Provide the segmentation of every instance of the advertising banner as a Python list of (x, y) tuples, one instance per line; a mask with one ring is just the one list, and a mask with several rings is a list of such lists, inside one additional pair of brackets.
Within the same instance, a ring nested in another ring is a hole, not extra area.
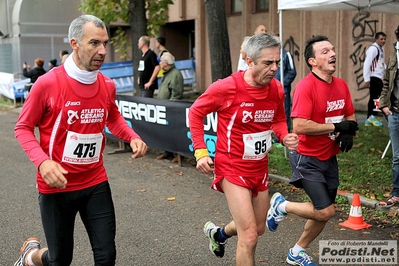
[[(121, 95), (117, 95), (116, 103), (120, 112), (127, 122), (141, 137), (147, 144), (151, 148), (178, 153), (178, 154), (189, 157), (193, 157), (193, 151), (190, 131), (189, 130), (188, 112), (192, 102), (163, 100), (148, 98)], [(212, 113), (207, 116), (204, 122), (205, 140), (210, 155), (214, 157), (216, 146), (216, 114)], [(106, 130), (107, 137), (116, 139), (107, 128)]]
[(14, 99), (13, 82), (14, 84), (14, 75), (9, 73), (1, 72), (0, 73), (0, 94), (10, 99)]

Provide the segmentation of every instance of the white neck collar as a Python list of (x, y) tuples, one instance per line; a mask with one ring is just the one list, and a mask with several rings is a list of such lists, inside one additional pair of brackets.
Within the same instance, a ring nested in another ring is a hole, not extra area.
[(68, 75), (69, 76), (74, 79), (81, 83), (86, 84), (92, 84), (97, 81), (98, 70), (92, 71), (81, 70), (76, 64), (73, 59), (74, 52), (72, 52), (67, 58), (65, 62), (64, 61), (64, 66), (65, 70)]

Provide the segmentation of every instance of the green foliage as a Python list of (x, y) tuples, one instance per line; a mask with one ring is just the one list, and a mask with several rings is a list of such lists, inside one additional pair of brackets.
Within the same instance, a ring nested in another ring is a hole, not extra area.
[[(337, 155), (340, 174), (340, 184), (339, 189), (347, 191), (351, 193), (358, 193), (369, 198), (379, 200), (383, 200), (389, 195), (392, 188), (392, 153), (390, 147), (383, 160), (381, 157), (389, 140), (389, 133), (387, 127), (365, 127), (364, 124), (360, 124), (358, 133), (354, 140), (354, 147), (347, 153), (341, 153)], [(284, 148), (278, 148), (274, 144), (272, 150), (269, 156), (269, 171), (274, 174), (289, 177), (291, 176), (291, 168), (289, 163), (289, 159), (284, 156)]]
[(0, 94), (0, 106), (3, 107), (12, 107), (14, 104), (12, 100), (8, 98), (7, 98), (3, 95)]
[(116, 32), (115, 31), (115, 36), (111, 38), (110, 42), (115, 48), (115, 52), (121, 53), (121, 54), (120, 58), (123, 59), (127, 58), (127, 51), (131, 50), (132, 47), (131, 42), (128, 42), (128, 37), (125, 31), (120, 27), (119, 26)]
[(339, 195), (337, 195), (335, 200), (336, 204), (348, 204), (348, 199), (346, 197)]
[(151, 37), (158, 36), (159, 34), (160, 27), (164, 25), (168, 19), (167, 10), (168, 12), (168, 5), (172, 5), (174, 1), (170, 0), (149, 0), (147, 1), (148, 23), (148, 28), (149, 36)]
[(91, 14), (96, 16), (103, 20), (106, 25), (109, 25), (110, 23), (118, 21), (119, 19), (123, 22), (128, 23), (129, 19), (128, 0), (83, 0), (79, 6), (79, 10), (83, 10), (87, 14)]
[[(128, 25), (129, 25), (129, 0), (82, 0), (82, 1), (78, 8), (87, 14), (91, 14), (96, 16), (103, 20), (106, 25), (110, 25), (111, 23), (119, 21)], [(173, 4), (173, 0), (146, 0), (147, 20), (147, 32), (148, 36), (153, 37), (158, 36), (161, 25), (162, 26), (167, 22), (168, 18), (167, 12), (168, 10), (168, 5)], [(131, 49), (132, 45), (128, 41), (125, 31), (120, 28), (118, 28), (111, 40), (111, 44), (113, 44), (116, 49), (116, 51), (121, 53), (121, 58), (127, 58), (127, 51)]]

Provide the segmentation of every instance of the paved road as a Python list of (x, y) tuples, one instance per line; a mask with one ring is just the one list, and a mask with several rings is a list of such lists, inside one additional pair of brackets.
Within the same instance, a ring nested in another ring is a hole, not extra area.
[[(117, 221), (117, 265), (140, 265), (181, 266), (196, 265), (200, 266), (211, 265), (234, 265), (236, 238), (231, 239), (226, 248), (226, 255), (222, 259), (214, 257), (208, 250), (208, 242), (202, 231), (202, 225), (210, 219), (218, 225), (227, 222), (231, 219), (223, 195), (209, 189), (211, 177), (197, 172), (194, 167), (187, 163), (180, 167), (167, 161), (156, 161), (156, 152), (151, 152), (145, 157), (131, 161), (129, 153), (105, 155), (105, 163), (109, 176), (116, 207)], [(0, 233), (2, 240), (0, 244), (0, 266), (12, 266), (17, 256), (21, 243), (28, 237), (39, 237), (45, 245), (39, 214), (35, 184), (35, 168), (20, 147), (13, 135), (13, 128), (18, 116), (15, 110), (2, 110), (0, 114), (0, 165), (1, 169), (0, 178), (1, 195), (0, 200)], [(280, 226), (278, 231), (274, 233), (268, 232), (260, 238), (256, 255), (258, 265), (284, 265), (287, 249), (294, 244), (302, 229), (304, 220), (295, 216), (290, 216)], [(317, 258), (319, 239), (347, 240), (362, 240), (366, 239), (385, 240), (391, 239), (390, 234), (394, 229), (390, 228), (382, 230), (376, 227), (362, 231), (345, 230), (337, 224), (342, 217), (338, 215), (329, 222), (321, 236), (311, 246), (308, 252)], [(72, 266), (93, 265), (90, 247), (82, 223), (77, 218), (75, 238), (75, 251)], [(105, 151), (112, 151), (118, 147), (114, 144), (108, 144)], [(273, 185), (270, 192), (275, 192), (278, 187)]]

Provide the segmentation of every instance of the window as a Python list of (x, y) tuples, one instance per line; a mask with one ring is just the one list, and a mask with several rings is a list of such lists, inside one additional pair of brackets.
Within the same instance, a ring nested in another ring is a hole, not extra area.
[(255, 1), (258, 3), (256, 3), (257, 7), (257, 10), (268, 10), (269, 8), (269, 0), (259, 0)]
[(269, 10), (269, 4), (270, 0), (252, 0), (252, 13), (263, 12), (268, 12)]
[[(225, 0), (226, 11), (226, 15), (228, 16), (235, 15), (239, 15), (242, 13), (242, 9), (243, 1), (241, 0)], [(211, 0), (213, 1), (215, 0)]]
[(231, 12), (234, 13), (238, 13), (242, 12), (242, 0), (232, 0)]
[[(225, 0), (226, 11), (226, 15), (228, 16), (235, 15), (239, 15), (242, 13), (243, 7), (243, 3), (245, 6), (246, 2), (242, 0)], [(251, 13), (265, 12), (269, 12), (269, 6), (270, 0), (250, 0), (250, 2), (248, 2), (252, 5), (248, 8), (251, 8)]]

